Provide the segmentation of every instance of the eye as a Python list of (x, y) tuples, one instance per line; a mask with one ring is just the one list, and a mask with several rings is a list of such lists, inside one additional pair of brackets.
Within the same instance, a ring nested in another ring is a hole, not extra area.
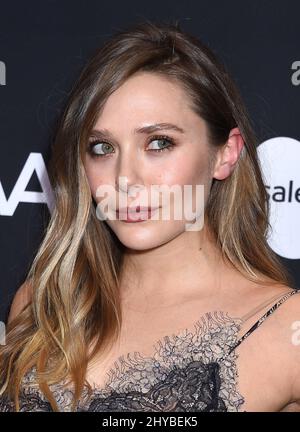
[[(154, 136), (150, 138), (149, 142), (150, 144), (153, 143), (157, 142), (158, 144), (158, 148), (152, 148), (149, 150), (147, 151), (161, 152), (167, 150), (171, 150), (174, 146), (174, 144), (173, 139), (167, 136)], [(167, 145), (166, 147), (166, 143), (168, 143)]]
[(103, 157), (113, 152), (113, 149), (112, 145), (107, 142), (105, 142), (97, 140), (91, 140), (88, 145), (88, 151), (92, 157)]
[[(88, 151), (92, 158), (107, 157), (110, 153), (114, 153), (113, 146), (109, 143), (105, 141), (101, 141), (98, 139), (94, 139), (89, 141), (88, 146)], [(160, 135), (158, 136), (152, 136), (148, 141), (148, 146), (156, 146), (159, 148), (151, 148), (146, 151), (152, 152), (162, 152), (167, 150), (171, 150), (175, 145), (173, 139), (167, 136)]]

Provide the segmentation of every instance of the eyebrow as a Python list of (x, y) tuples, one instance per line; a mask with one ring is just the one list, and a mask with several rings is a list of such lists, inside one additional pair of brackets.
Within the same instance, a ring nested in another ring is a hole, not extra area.
[[(148, 133), (152, 133), (158, 130), (173, 130), (180, 133), (184, 134), (185, 132), (182, 128), (174, 124), (170, 123), (157, 123), (145, 126), (144, 126), (137, 128), (135, 128), (133, 132), (136, 133), (140, 133), (144, 134)], [(112, 134), (106, 129), (95, 129), (90, 133), (95, 134), (101, 136), (105, 136), (112, 137)]]

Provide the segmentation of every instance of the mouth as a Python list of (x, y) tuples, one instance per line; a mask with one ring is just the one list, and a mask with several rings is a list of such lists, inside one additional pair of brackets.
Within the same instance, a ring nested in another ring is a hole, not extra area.
[(118, 219), (120, 219), (125, 222), (139, 222), (144, 221), (151, 218), (155, 211), (159, 209), (161, 207), (151, 207), (137, 206), (135, 207), (130, 207), (118, 209), (116, 209), (116, 214)]

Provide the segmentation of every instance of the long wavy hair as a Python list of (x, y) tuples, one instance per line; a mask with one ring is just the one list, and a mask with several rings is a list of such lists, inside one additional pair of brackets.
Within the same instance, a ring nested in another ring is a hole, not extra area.
[(124, 247), (106, 223), (97, 218), (96, 209), (84, 168), (83, 161), (89, 134), (108, 97), (132, 75), (140, 71), (159, 74), (183, 86), (189, 97), (194, 111), (206, 122), (211, 149), (216, 149), (225, 144), (231, 129), (238, 126), (245, 143), (234, 171), (224, 180), (213, 180), (205, 211), (205, 220), (216, 243), (229, 261), (251, 281), (291, 286), (293, 282), (289, 273), (268, 245), (266, 236), (269, 225), (269, 205), (257, 154), (257, 138), (238, 89), (224, 65), (208, 47), (196, 37), (183, 30), (178, 22), (150, 22), (146, 20), (117, 31), (97, 50), (86, 65), (72, 88), (60, 119), (52, 146), (48, 168), (55, 199), (54, 206), (41, 243), (28, 272), (26, 280), (32, 288), (32, 300), (7, 327), (6, 345), (0, 349), (0, 395), (8, 395), (15, 403), (16, 411), (20, 410), (20, 392), (24, 375), (32, 368), (36, 369), (35, 384), (49, 401), (54, 411), (60, 411), (49, 386), (67, 379), (74, 385), (74, 410), (85, 386), (91, 391), (91, 387), (86, 378), (87, 367), (97, 354), (110, 346), (119, 337), (122, 321), (119, 288), (124, 252)]

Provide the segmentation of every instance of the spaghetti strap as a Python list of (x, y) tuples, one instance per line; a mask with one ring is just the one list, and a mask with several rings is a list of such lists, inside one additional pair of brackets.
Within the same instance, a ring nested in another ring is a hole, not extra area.
[(286, 294), (267, 311), (262, 317), (258, 319), (246, 333), (241, 337), (238, 340), (230, 349), (227, 353), (228, 354), (229, 354), (241, 344), (252, 332), (258, 328), (267, 317), (271, 314), (285, 301), (291, 296), (297, 293), (300, 293), (300, 290), (296, 289), (293, 289), (295, 290), (289, 292)]
[(249, 311), (244, 315), (241, 318), (242, 322), (244, 322), (244, 323), (250, 319), (251, 317), (255, 315), (262, 310), (277, 300), (280, 299), (287, 294), (289, 294), (292, 291), (290, 291), (287, 293), (287, 292), (274, 295), (274, 296), (261, 303), (257, 306)]

